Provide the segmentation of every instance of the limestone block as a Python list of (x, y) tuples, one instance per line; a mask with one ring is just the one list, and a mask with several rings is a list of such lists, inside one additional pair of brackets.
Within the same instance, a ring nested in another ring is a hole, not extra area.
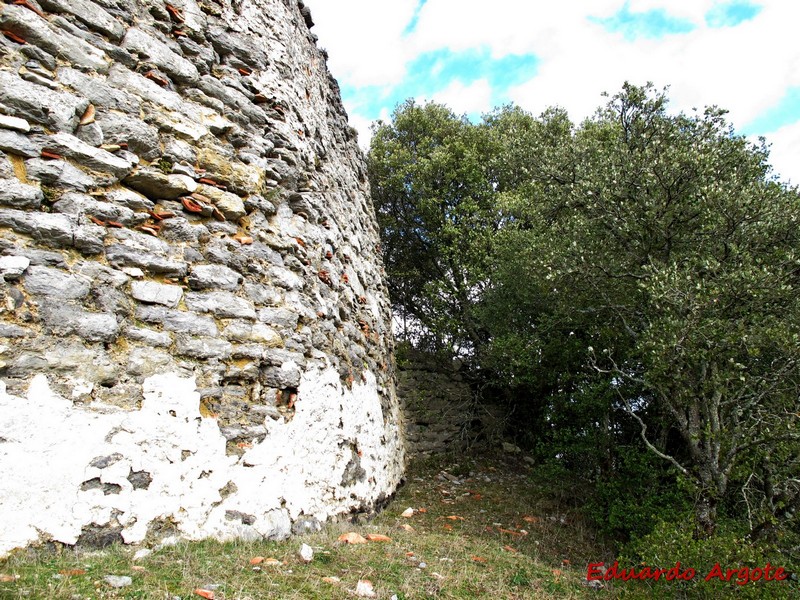
[(115, 19), (99, 5), (89, 0), (40, 0), (41, 7), (52, 12), (64, 12), (73, 15), (92, 29), (101, 33), (114, 40), (120, 40), (125, 32), (121, 23)]
[(134, 281), (131, 285), (131, 291), (132, 295), (135, 299), (145, 303), (154, 304), (159, 304), (174, 308), (178, 305), (183, 295), (183, 291), (180, 286), (163, 284), (152, 281)]
[(141, 59), (151, 61), (165, 71), (179, 83), (190, 84), (198, 80), (199, 74), (195, 66), (190, 62), (174, 52), (164, 43), (152, 36), (137, 28), (133, 27), (127, 31), (121, 45), (129, 51), (138, 54)]
[(151, 199), (176, 199), (182, 196), (191, 194), (198, 189), (197, 183), (191, 178), (184, 175), (169, 175), (150, 169), (139, 168), (124, 179), (124, 183), (139, 192)]
[(38, 209), (44, 198), (42, 191), (37, 187), (25, 184), (14, 180), (10, 181), (5, 181), (0, 183), (0, 205), (10, 206), (14, 208), (29, 209)]
[(25, 39), (29, 44), (33, 44), (53, 55), (67, 60), (79, 67), (104, 72), (108, 70), (109, 62), (102, 51), (79, 38), (54, 28), (44, 19), (32, 11), (17, 5), (7, 5), (0, 14), (0, 27)]
[(179, 277), (185, 276), (188, 268), (186, 263), (169, 259), (163, 256), (155, 255), (147, 249), (123, 244), (112, 244), (105, 248), (106, 256), (110, 264), (116, 267), (138, 267), (150, 272)]
[(159, 323), (164, 329), (178, 333), (184, 333), (203, 336), (214, 336), (218, 334), (218, 328), (212, 318), (188, 312), (169, 309), (155, 306), (141, 305), (136, 308), (136, 318), (149, 323)]
[(86, 254), (97, 254), (103, 251), (103, 228), (93, 225), (79, 225), (75, 218), (66, 215), (42, 213), (32, 213), (9, 209), (0, 209), (0, 227), (8, 227), (17, 232), (29, 235), (34, 239), (47, 246), (59, 248), (65, 248), (74, 247)]
[(218, 292), (188, 292), (185, 297), (186, 306), (191, 310), (203, 313), (211, 313), (218, 317), (225, 318), (235, 318), (256, 319), (256, 313), (253, 307), (248, 301), (243, 298), (238, 297), (228, 292), (216, 291)]
[(238, 289), (245, 278), (239, 273), (223, 265), (195, 265), (191, 270), (189, 274), (188, 281), (190, 287), (195, 290), (214, 289), (219, 289), (232, 291)]
[(95, 179), (88, 174), (64, 160), (57, 160), (36, 158), (26, 159), (25, 165), (28, 178), (48, 186), (85, 192), (95, 186)]
[(116, 338), (119, 332), (119, 327), (116, 317), (112, 314), (87, 311), (75, 306), (61, 302), (53, 301), (48, 301), (40, 307), (41, 316), (45, 324), (57, 335), (74, 334), (87, 341), (110, 342)]
[[(62, 91), (56, 91), (27, 82), (15, 74), (5, 71), (0, 71), (0, 102), (8, 106), (15, 116), (50, 127), (56, 130), (71, 132), (75, 130), (81, 117), (88, 106), (88, 100)], [(25, 9), (14, 5), (6, 6), (4, 12), (0, 16), (12, 9), (16, 9), (33, 14)]]
[(23, 282), (26, 291), (30, 294), (54, 297), (65, 299), (80, 299), (85, 297), (90, 293), (91, 281), (88, 277), (70, 274), (62, 270), (43, 266), (30, 266)]

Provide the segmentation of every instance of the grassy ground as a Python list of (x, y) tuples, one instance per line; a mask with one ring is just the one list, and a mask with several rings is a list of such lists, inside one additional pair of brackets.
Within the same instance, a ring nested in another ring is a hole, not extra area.
[[(208, 590), (218, 600), (382, 598), (387, 599), (462, 599), (617, 598), (622, 592), (631, 596), (633, 582), (596, 590), (586, 585), (587, 563), (614, 560), (612, 554), (595, 536), (579, 512), (587, 490), (542, 475), (523, 462), (509, 456), (489, 457), (473, 456), (415, 462), (408, 471), (408, 480), (391, 504), (372, 521), (356, 524), (348, 522), (329, 525), (320, 533), (279, 542), (233, 543), (182, 543), (133, 561), (134, 548), (113, 547), (97, 552), (67, 548), (18, 552), (0, 563), (0, 598), (131, 599), (137, 598), (171, 600), (200, 598), (196, 590)], [(362, 536), (383, 535), (391, 539), (351, 545), (338, 540), (341, 535), (353, 532)], [(107, 575), (131, 576), (132, 584), (116, 590), (104, 580)], [(304, 542), (314, 550), (313, 559), (306, 564), (297, 553)], [(642, 597), (664, 597), (665, 589), (639, 588)], [(414, 509), (412, 517), (401, 516), (408, 508)], [(375, 596), (357, 595), (371, 589)]]
[[(132, 557), (135, 548), (115, 547), (99, 551), (65, 549), (19, 552), (0, 564), (0, 574), (13, 581), (0, 582), (0, 598), (183, 598), (198, 598), (195, 589), (212, 590), (216, 599), (328, 599), (353, 598), (360, 581), (370, 581), (377, 598), (413, 599), (418, 598), (576, 598), (591, 592), (584, 584), (586, 562), (609, 558), (576, 511), (580, 492), (574, 489), (560, 493), (563, 483), (534, 482), (532, 468), (513, 458), (488, 459), (473, 458), (417, 462), (408, 470), (408, 480), (388, 507), (371, 522), (331, 524), (320, 533), (281, 542), (235, 543), (188, 543), (166, 548), (135, 562)], [(336, 541), (344, 533), (383, 534), (392, 540), (352, 545)], [(103, 580), (106, 575), (128, 575), (134, 581), (127, 587), (114, 589)], [(297, 554), (302, 542), (314, 549), (313, 561), (305, 564)], [(415, 510), (412, 517), (400, 516), (408, 507)], [(250, 561), (258, 556), (268, 559), (255, 566)]]

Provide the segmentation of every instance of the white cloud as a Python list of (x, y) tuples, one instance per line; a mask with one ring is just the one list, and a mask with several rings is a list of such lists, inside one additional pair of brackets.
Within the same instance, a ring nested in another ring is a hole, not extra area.
[[(488, 49), (493, 59), (513, 54), (534, 54), (539, 61), (536, 76), (508, 90), (488, 90), (489, 82), (468, 85), (451, 81), (434, 98), (448, 103), (457, 112), (468, 111), (492, 98), (508, 97), (534, 114), (553, 104), (565, 107), (576, 122), (592, 113), (602, 102), (601, 91), (616, 92), (626, 79), (639, 85), (651, 80), (659, 87), (670, 85), (669, 97), (676, 111), (715, 104), (728, 109), (734, 126), (743, 128), (781, 100), (789, 88), (800, 85), (800, 44), (796, 43), (796, 25), (800, 20), (800, 2), (785, 0), (753, 0), (762, 9), (755, 17), (734, 27), (709, 28), (704, 16), (719, 0), (630, 0), (628, 7), (632, 13), (662, 10), (671, 17), (692, 21), (696, 28), (688, 33), (652, 39), (626, 40), (624, 34), (609, 32), (589, 17), (610, 18), (625, 6), (625, 0), (571, 0), (563, 2), (528, 0), (428, 0), (420, 10), (415, 32), (404, 35), (418, 4), (417, 0), (304, 0), (311, 6), (321, 44), (329, 50), (331, 71), (347, 86), (398, 85), (406, 76), (409, 64), (424, 51)], [(776, 162), (789, 138), (781, 129), (773, 139)], [(793, 169), (799, 179), (800, 164)]]
[(319, 45), (329, 51), (329, 69), (340, 82), (355, 86), (388, 85), (397, 84), (404, 76), (411, 49), (403, 42), (403, 32), (412, 18), (416, 8), (417, 0), (304, 0), (311, 10), (315, 25), (313, 32), (320, 37)]
[(790, 181), (795, 185), (800, 185), (800, 121), (781, 128), (764, 136), (768, 143), (772, 144), (770, 155), (770, 162), (781, 180)]
[(447, 105), (457, 114), (487, 113), (492, 107), (492, 90), (489, 83), (485, 78), (466, 85), (458, 80), (451, 82), (448, 87), (434, 94), (431, 99), (435, 102)]

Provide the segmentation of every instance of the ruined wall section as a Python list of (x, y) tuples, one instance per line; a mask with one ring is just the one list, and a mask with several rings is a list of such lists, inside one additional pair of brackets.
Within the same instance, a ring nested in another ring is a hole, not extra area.
[(310, 31), (310, 14), (295, 0), (30, 0), (0, 6), (0, 504), (0, 553), (41, 539), (71, 543), (103, 540), (150, 541), (166, 531), (187, 537), (280, 537), (346, 511), (369, 509), (393, 491), (402, 475), (403, 447), (392, 377), (390, 310), (378, 252), (378, 236), (363, 163), (334, 82)]

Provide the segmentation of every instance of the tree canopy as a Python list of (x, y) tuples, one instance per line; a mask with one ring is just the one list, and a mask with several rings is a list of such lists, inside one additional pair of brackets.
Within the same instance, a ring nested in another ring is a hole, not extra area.
[(763, 531), (763, 524), (796, 524), (800, 500), (800, 237), (800, 193), (771, 177), (766, 144), (753, 144), (736, 134), (718, 107), (687, 114), (670, 114), (666, 92), (627, 84), (590, 118), (576, 126), (561, 109), (551, 109), (537, 117), (511, 106), (500, 108), (475, 125), (439, 105), (406, 103), (398, 107), (390, 124), (377, 124), (369, 155), (369, 171), (385, 248), (385, 258), (396, 315), (414, 326), (400, 332), (419, 344), (465, 355), (481, 385), (492, 387), (520, 417), (517, 421), (527, 442), (592, 477), (613, 477), (635, 462), (625, 452), (647, 452), (649, 463), (680, 482), (694, 509), (697, 536), (714, 535), (720, 506), (741, 516), (745, 507), (752, 531)]

